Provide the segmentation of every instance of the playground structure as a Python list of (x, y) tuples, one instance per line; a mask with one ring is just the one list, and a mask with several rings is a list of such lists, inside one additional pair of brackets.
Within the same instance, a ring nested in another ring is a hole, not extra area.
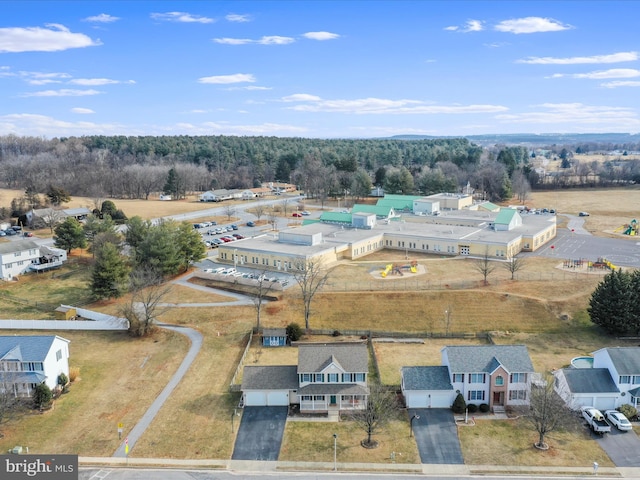
[(563, 261), (563, 268), (568, 268), (581, 269), (586, 266), (587, 270), (600, 269), (608, 269), (612, 271), (616, 270), (618, 267), (603, 257), (599, 257), (596, 261), (592, 261), (583, 259), (571, 259)]
[(632, 219), (629, 223), (621, 226), (614, 230), (615, 233), (622, 233), (625, 235), (629, 235), (634, 236), (640, 234), (640, 226), (636, 219)]
[(418, 264), (416, 260), (412, 260), (410, 264), (406, 265), (392, 264), (387, 264), (383, 270), (380, 274), (382, 278), (386, 278), (389, 274), (402, 276), (404, 275), (403, 270), (408, 271), (412, 273), (417, 273), (417, 266)]

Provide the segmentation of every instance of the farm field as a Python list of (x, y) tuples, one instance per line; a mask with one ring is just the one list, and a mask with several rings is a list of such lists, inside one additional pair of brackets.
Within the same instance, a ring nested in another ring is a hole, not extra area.
[[(379, 280), (374, 275), (385, 263), (407, 261), (401, 252), (379, 252), (360, 261), (342, 263), (333, 268), (327, 288), (314, 299), (310, 327), (318, 329), (396, 331), (430, 334), (492, 332), (495, 343), (521, 343), (528, 346), (536, 370), (543, 372), (564, 366), (574, 357), (622, 342), (605, 336), (590, 324), (586, 311), (589, 296), (604, 274), (584, 274), (563, 270), (557, 259), (531, 259), (512, 281), (507, 270), (498, 267), (485, 288), (469, 260), (414, 256), (426, 273), (415, 277)], [(100, 335), (61, 332), (61, 336), (71, 339), (71, 364), (80, 366), (82, 380), (57, 402), (55, 410), (42, 415), (30, 415), (2, 426), (5, 437), (0, 439), (1, 449), (20, 444), (28, 445), (36, 452), (57, 446), (55, 451), (110, 456), (118, 445), (114, 425), (122, 418), (129, 429), (172, 374), (189, 345), (180, 335), (161, 332), (150, 341), (132, 339), (119, 333), (118, 342), (103, 340)], [(158, 320), (194, 328), (205, 335), (205, 344), (193, 367), (135, 448), (135, 457), (229, 458), (234, 439), (229, 418), (240, 397), (227, 389), (243, 350), (245, 335), (255, 323), (255, 309), (251, 306), (221, 306), (213, 308), (167, 308)], [(518, 449), (517, 464), (546, 465), (556, 458), (564, 465), (581, 464), (589, 455), (589, 463), (603, 454), (593, 441), (587, 446), (579, 436), (551, 436), (552, 453), (529, 454), (531, 441), (524, 426), (515, 423), (487, 422), (472, 431), (462, 433), (466, 463), (500, 464), (510, 458), (503, 453), (510, 448)], [(78, 273), (62, 278), (48, 274), (24, 278), (3, 286), (2, 290), (16, 297), (55, 305), (86, 296), (87, 260), (82, 260)], [(440, 364), (440, 347), (462, 340), (429, 339), (422, 345), (376, 343), (383, 383), (398, 384), (401, 365)], [(305, 439), (317, 438), (317, 459), (321, 460), (332, 453), (332, 442), (325, 446), (323, 439), (330, 426), (305, 423), (287, 426), (281, 459), (310, 459), (310, 451), (300, 446)], [(262, 320), (263, 327), (283, 327), (294, 321), (302, 324), (301, 302), (295, 284), (277, 301), (264, 305)], [(592, 214), (586, 221), (604, 221), (607, 212), (582, 203), (572, 192), (535, 192), (527, 205), (555, 207), (560, 211), (587, 210)], [(371, 453), (371, 461), (388, 462), (388, 449), (416, 458), (410, 444), (391, 445), (391, 438), (406, 434), (407, 418), (399, 418), (381, 439), (383, 447)], [(224, 294), (200, 292), (174, 284), (166, 303), (225, 302)], [(52, 318), (52, 314), (27, 304), (13, 302), (0, 295), (4, 318)], [(358, 443), (363, 435), (346, 424), (340, 426), (342, 461), (364, 458)], [(257, 359), (260, 364), (292, 363), (298, 356), (290, 352), (274, 353), (263, 348)], [(86, 306), (107, 313), (116, 314), (127, 298)], [(634, 204), (640, 206), (640, 193), (632, 190), (633, 198), (621, 204), (625, 216)], [(87, 431), (88, 442), (80, 443), (68, 430)], [(492, 448), (477, 454), (484, 435), (490, 435)], [(389, 287), (380, 291), (368, 291), (371, 282)], [(145, 373), (151, 364), (159, 367), (150, 380)], [(514, 444), (513, 437), (525, 437), (526, 443)], [(451, 312), (449, 326), (445, 325), (444, 311)], [(581, 192), (588, 199), (598, 191)], [(139, 368), (145, 356), (149, 356), (144, 368)], [(156, 201), (153, 205), (181, 203)], [(37, 436), (47, 431), (46, 442)], [(117, 199), (116, 205), (131, 214)], [(605, 203), (607, 195), (597, 197)], [(608, 465), (606, 455), (601, 464)]]

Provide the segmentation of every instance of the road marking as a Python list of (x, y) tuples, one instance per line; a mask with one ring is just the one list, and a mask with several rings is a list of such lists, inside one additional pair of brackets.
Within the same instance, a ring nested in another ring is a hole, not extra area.
[(107, 477), (113, 470), (105, 470), (101, 469), (92, 476), (91, 476), (89, 480), (98, 479), (103, 479)]

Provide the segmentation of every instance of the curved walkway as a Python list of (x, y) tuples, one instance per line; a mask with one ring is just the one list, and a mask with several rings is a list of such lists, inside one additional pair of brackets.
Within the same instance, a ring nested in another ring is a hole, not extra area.
[[(165, 387), (135, 426), (131, 430), (126, 437), (130, 453), (134, 448), (136, 443), (151, 423), (169, 396), (182, 379), (190, 367), (199, 352), (202, 345), (203, 339), (202, 335), (197, 331), (187, 327), (177, 326), (165, 324), (157, 324), (162, 328), (174, 331), (187, 336), (191, 342), (191, 347), (177, 370)], [(126, 457), (124, 440), (112, 456), (117, 457)]]
[(206, 307), (225, 306), (254, 305), (252, 298), (248, 296), (234, 292), (222, 290), (195, 284), (189, 282), (189, 279), (193, 277), (194, 273), (192, 272), (173, 281), (171, 283), (208, 293), (217, 293), (224, 296), (235, 298), (237, 300), (224, 302), (196, 303), (162, 304), (160, 306), (179, 307)]

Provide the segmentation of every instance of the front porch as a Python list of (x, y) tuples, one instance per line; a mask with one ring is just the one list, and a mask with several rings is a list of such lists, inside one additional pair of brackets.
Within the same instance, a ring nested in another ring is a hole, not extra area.
[(300, 413), (316, 413), (325, 412), (330, 413), (348, 410), (360, 410), (365, 408), (366, 404), (366, 395), (334, 395), (302, 395), (300, 398)]

